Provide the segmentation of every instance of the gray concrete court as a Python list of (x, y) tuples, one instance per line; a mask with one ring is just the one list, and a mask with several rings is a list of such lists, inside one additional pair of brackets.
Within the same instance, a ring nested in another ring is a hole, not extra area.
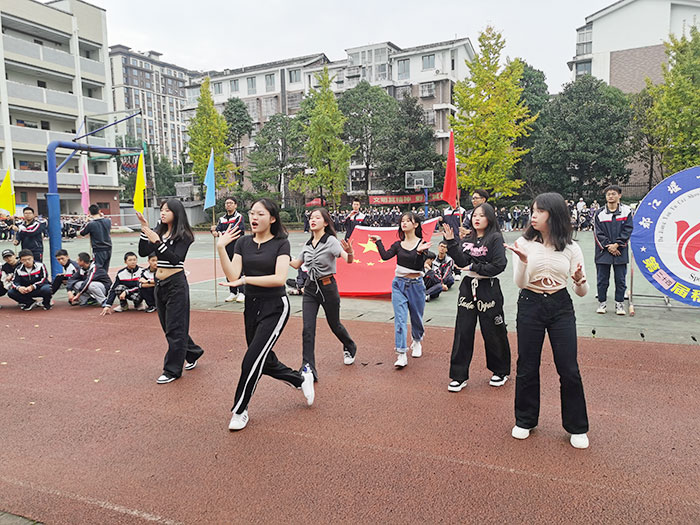
[[(579, 298), (572, 293), (575, 304), (579, 336), (612, 339), (665, 342), (684, 344), (697, 344), (692, 337), (700, 341), (699, 309), (681, 309), (640, 307), (640, 303), (664, 305), (659, 293), (636, 271), (634, 293), (652, 295), (659, 298), (639, 298), (635, 299), (636, 315), (621, 317), (609, 311), (606, 315), (595, 314), (597, 303), (595, 296), (595, 267), (593, 259), (593, 238), (591, 232), (580, 232), (577, 236), (584, 253), (588, 278), (591, 289), (587, 297)], [(366, 320), (393, 323), (393, 314), (389, 298), (355, 298), (347, 297), (342, 299), (341, 315), (343, 319)], [(222, 302), (229, 290), (219, 287), (218, 304), (215, 298), (213, 280), (197, 282), (191, 285), (192, 308), (206, 310), (227, 310), (243, 312), (243, 304)], [(456, 313), (457, 291), (455, 287), (426, 305), (425, 321), (427, 326), (453, 327)], [(518, 291), (512, 280), (512, 270), (510, 265), (500, 279), (505, 297), (505, 312), (509, 330), (515, 331), (516, 300)], [(121, 234), (113, 236), (114, 247), (112, 261), (112, 268), (121, 264), (123, 253), (130, 250), (137, 251), (138, 234)], [(214, 258), (212, 237), (205, 232), (198, 233), (196, 241), (190, 250), (188, 258)], [(78, 252), (89, 250), (89, 242), (86, 238), (63, 242), (72, 257), (76, 257)], [(293, 254), (297, 254), (309, 235), (302, 232), (291, 232), (290, 239)], [(301, 296), (290, 296), (292, 315), (301, 316)], [(511, 243), (517, 239), (519, 232), (510, 232), (505, 234), (506, 241)], [(612, 283), (608, 293), (608, 306), (611, 311), (614, 306), (612, 295), (614, 289)], [(0, 248), (11, 247), (9, 242), (0, 242)], [(290, 269), (289, 278), (295, 277), (297, 271)], [(222, 279), (223, 275), (219, 267), (216, 274)], [(44, 247), (48, 253), (48, 241)]]

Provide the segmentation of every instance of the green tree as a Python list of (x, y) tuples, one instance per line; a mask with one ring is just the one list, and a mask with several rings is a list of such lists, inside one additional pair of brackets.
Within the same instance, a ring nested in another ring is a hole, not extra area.
[(228, 131), (225, 142), (232, 154), (234, 163), (237, 167), (241, 166), (243, 160), (241, 143), (244, 136), (252, 134), (253, 126), (253, 122), (246, 105), (240, 98), (232, 97), (227, 100), (222, 114), (228, 126)]
[(382, 182), (385, 189), (392, 191), (404, 189), (406, 171), (427, 170), (433, 170), (435, 174), (434, 188), (441, 188), (444, 180), (444, 156), (437, 153), (435, 149), (435, 135), (433, 127), (426, 123), (424, 111), (418, 100), (414, 97), (408, 95), (399, 100), (396, 113), (393, 119), (389, 121), (389, 131), (377, 151), (376, 160), (377, 171), (383, 178)]
[(378, 86), (371, 86), (368, 82), (363, 80), (356, 86), (343, 93), (339, 100), (338, 105), (343, 114), (347, 118), (344, 128), (344, 137), (347, 144), (354, 149), (356, 158), (364, 167), (365, 194), (369, 192), (370, 182), (370, 174), (382, 145), (387, 145), (387, 138), (391, 130), (391, 125), (395, 118), (397, 110), (397, 101), (382, 88)]
[(628, 140), (630, 135), (630, 109), (629, 100), (619, 89), (611, 87), (590, 75), (583, 75), (574, 82), (565, 85), (563, 91), (542, 110), (540, 127), (533, 150), (533, 159), (538, 175), (536, 182), (543, 190), (556, 191), (572, 197), (598, 194), (610, 182), (624, 183), (629, 179), (628, 161), (630, 156)]
[(517, 139), (527, 136), (536, 117), (531, 115), (521, 96), (523, 89), (519, 83), (524, 69), (522, 62), (517, 59), (500, 66), (501, 55), (505, 42), (500, 33), (490, 26), (479, 35), (480, 52), (467, 65), (470, 73), (468, 78), (455, 84), (454, 98), (458, 111), (451, 121), (455, 137), (455, 147), (458, 164), (458, 185), (468, 191), (482, 187), (493, 193), (508, 196), (515, 194), (523, 182), (512, 178), (513, 168), (527, 151), (517, 145)]
[(666, 166), (670, 174), (700, 164), (700, 30), (694, 26), (690, 26), (690, 38), (684, 35), (679, 39), (672, 35), (666, 46), (668, 64), (664, 66), (664, 84), (660, 89), (659, 97), (655, 105), (656, 115), (667, 129), (667, 141), (663, 149)]
[(647, 79), (647, 86), (640, 92), (631, 96), (631, 128), (630, 143), (634, 159), (643, 165), (647, 175), (647, 186), (650, 191), (656, 183), (663, 179), (664, 167), (664, 155), (668, 142), (667, 138), (668, 128), (656, 110), (663, 87), (653, 85)]
[(290, 188), (303, 192), (318, 192), (338, 203), (347, 183), (349, 163), (353, 151), (341, 138), (346, 118), (339, 109), (337, 101), (330, 87), (332, 80), (329, 76), (328, 69), (324, 67), (323, 73), (316, 75), (319, 88), (311, 90), (309, 97), (313, 99), (308, 105), (309, 109), (308, 124), (303, 127), (307, 138), (304, 148), (308, 169), (297, 174), (290, 183)]
[(249, 156), (249, 168), (250, 180), (257, 198), (265, 196), (279, 199), (285, 185), (296, 175), (304, 171), (304, 143), (300, 134), (300, 129), (294, 117), (281, 114), (274, 114), (255, 137), (255, 147)]
[(190, 140), (188, 144), (189, 148), (189, 154), (193, 164), (193, 171), (199, 183), (203, 183), (212, 148), (214, 152), (214, 162), (217, 188), (222, 189), (231, 187), (236, 184), (230, 180), (232, 164), (227, 157), (228, 148), (226, 141), (228, 129), (226, 119), (216, 111), (210, 90), (210, 80), (207, 76), (202, 83), (195, 116), (190, 122), (188, 129)]

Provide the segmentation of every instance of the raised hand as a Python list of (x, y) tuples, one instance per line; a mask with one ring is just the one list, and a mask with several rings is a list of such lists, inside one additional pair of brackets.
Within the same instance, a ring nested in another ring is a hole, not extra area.
[(221, 233), (218, 239), (217, 243), (217, 247), (224, 247), (240, 237), (241, 235), (239, 228), (235, 227), (229, 226), (225, 232)]
[(454, 238), (454, 232), (450, 225), (446, 224), (443, 224), (443, 235), (446, 240), (453, 240)]
[(421, 242), (416, 249), (418, 253), (421, 253), (427, 250), (431, 247), (431, 243), (430, 242), (426, 243), (425, 241), (421, 241)]
[(141, 223), (142, 228), (144, 227), (148, 228), (149, 226), (147, 221), (141, 212), (136, 211), (136, 216), (139, 221), (140, 225)]
[(381, 237), (376, 235), (369, 235), (368, 238), (368, 240), (375, 243), (380, 240), (381, 240)]
[(349, 241), (351, 242), (348, 242), (344, 240), (340, 240), (340, 242), (341, 246), (346, 253), (350, 255), (354, 254), (354, 251), (352, 245), (352, 240)]
[(528, 260), (527, 254), (522, 248), (518, 246), (517, 241), (511, 246), (504, 242), (504, 247), (509, 250), (516, 254), (523, 263), (527, 264)]

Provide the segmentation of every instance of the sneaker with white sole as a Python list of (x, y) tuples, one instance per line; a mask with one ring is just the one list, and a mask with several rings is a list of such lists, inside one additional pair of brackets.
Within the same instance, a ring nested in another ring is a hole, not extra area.
[(465, 388), (467, 385), (467, 381), (458, 381), (454, 380), (449, 383), (448, 387), (448, 391), (453, 392), (458, 392)]
[(137, 311), (145, 311), (147, 308), (145, 301), (142, 301), (136, 308)]
[(21, 303), (20, 308), (25, 311), (30, 311), (34, 308), (39, 306), (42, 303), (40, 302), (35, 301), (27, 305), (28, 304), (22, 304)]
[(413, 341), (411, 345), (411, 351), (412, 349), (411, 356), (414, 358), (418, 358), (422, 356), (422, 345), (420, 341)]
[(234, 302), (236, 299), (238, 294), (232, 293), (225, 299), (225, 302)]
[(344, 353), (344, 364), (347, 365), (351, 365), (355, 362), (355, 357), (347, 350), (345, 350)]
[(162, 374), (159, 378), (158, 376), (157, 383), (160, 384), (166, 384), (174, 381), (178, 378)]
[(235, 431), (242, 430), (246, 426), (249, 419), (247, 409), (241, 414), (237, 414), (233, 413), (228, 427), (230, 431)]
[(124, 311), (124, 310), (121, 305), (119, 305), (113, 308), (114, 313), (115, 312), (119, 313)]
[(146, 314), (147, 313), (152, 313), (156, 311), (158, 309), (154, 306), (150, 306), (145, 309)]
[(301, 374), (303, 379), (303, 382), (301, 386), (301, 389), (306, 399), (308, 406), (312, 406), (315, 398), (314, 383), (314, 376), (308, 365), (305, 365), (302, 370)]
[(604, 302), (600, 302), (598, 307), (596, 311), (596, 313), (601, 314), (606, 314), (607, 310), (607, 304)]
[(197, 362), (197, 360), (191, 363), (187, 362), (186, 362), (184, 366), (185, 371), (186, 370), (190, 370), (194, 369), (197, 365), (198, 360)]
[(453, 274), (455, 275), (453, 277), (455, 281), (461, 281), (461, 275), (457, 274)]
[(235, 300), (238, 303), (244, 303), (245, 301), (245, 296), (243, 292), (239, 292)]
[(499, 375), (495, 374), (491, 377), (490, 382), (489, 381), (490, 386), (499, 387), (504, 385), (507, 381), (509, 376), (507, 375)]
[(575, 448), (580, 449), (585, 449), (589, 447), (589, 440), (586, 433), (581, 434), (571, 434), (570, 441), (571, 445)]
[(520, 427), (516, 425), (516, 426), (513, 427), (511, 434), (513, 438), (523, 440), (528, 438), (532, 429), (528, 429)]
[(406, 352), (397, 352), (397, 359), (395, 363), (394, 364), (395, 367), (399, 369), (404, 367), (407, 366), (408, 361)]
[(427, 302), (425, 303), (430, 302), (431, 298), (430, 295), (426, 295), (425, 298), (425, 302)]
[(616, 315), (618, 315), (622, 316), (626, 315), (626, 312), (624, 308), (624, 303), (622, 302), (616, 302), (615, 305), (615, 311)]

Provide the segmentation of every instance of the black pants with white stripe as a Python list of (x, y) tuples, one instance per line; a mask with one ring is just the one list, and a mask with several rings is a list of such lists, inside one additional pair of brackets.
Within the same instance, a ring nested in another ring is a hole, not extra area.
[(164, 365), (163, 370), (165, 375), (177, 378), (181, 376), (185, 360), (190, 363), (200, 358), (203, 353), (202, 348), (195, 344), (189, 334), (190, 307), (189, 288), (184, 271), (180, 271), (165, 279), (156, 281), (155, 298), (159, 320), (168, 342), (168, 349), (164, 359)]
[(237, 414), (242, 414), (247, 408), (261, 375), (264, 374), (288, 383), (297, 388), (301, 387), (303, 380), (301, 373), (288, 367), (279, 361), (272, 349), (288, 320), (290, 312), (289, 301), (286, 295), (281, 297), (259, 297), (246, 295), (244, 314), (245, 330), (248, 347), (243, 359), (240, 377), (236, 391), (234, 404), (232, 411)]

